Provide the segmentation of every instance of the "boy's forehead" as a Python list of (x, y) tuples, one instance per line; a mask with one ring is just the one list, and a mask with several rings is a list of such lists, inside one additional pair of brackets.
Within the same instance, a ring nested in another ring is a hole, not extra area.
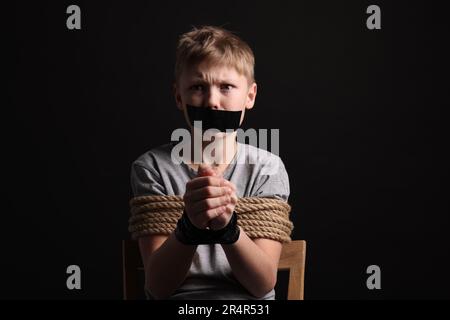
[(239, 74), (236, 69), (232, 66), (224, 65), (215, 65), (203, 63), (202, 64), (189, 67), (184, 71), (186, 71), (185, 75), (190, 78), (193, 78), (205, 80), (211, 79), (212, 80), (236, 80), (244, 76)]

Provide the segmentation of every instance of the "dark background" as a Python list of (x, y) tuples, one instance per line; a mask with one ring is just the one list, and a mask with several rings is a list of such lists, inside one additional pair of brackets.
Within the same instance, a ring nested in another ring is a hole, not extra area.
[[(295, 227), (293, 238), (307, 240), (305, 299), (365, 299), (450, 298), (448, 150), (448, 118), (443, 114), (448, 105), (448, 11), (436, 3), (403, 1), (293, 1), (288, 3), (252, 1), (207, 2), (95, 1), (19, 2), (2, 16), (11, 19), (12, 46), (2, 48), (13, 56), (5, 63), (14, 69), (7, 86), (7, 105), (3, 107), (3, 221), (1, 225), (1, 275), (0, 298), (117, 299), (122, 298), (121, 240), (127, 238), (128, 202), (131, 195), (129, 176), (132, 161), (149, 149), (169, 141), (172, 129), (184, 126), (182, 115), (176, 108), (171, 89), (177, 36), (195, 26), (208, 24), (219, 25), (236, 32), (253, 48), (256, 58), (256, 77), (259, 87), (255, 108), (246, 115), (245, 128), (280, 128), (280, 154), (289, 172)], [(82, 291), (66, 289), (66, 267), (72, 264), (80, 265), (82, 272)], [(381, 6), (382, 30), (366, 29), (366, 9), (371, 3)], [(81, 7), (81, 30), (68, 30), (66, 9), (72, 3)], [(381, 268), (381, 290), (368, 290), (366, 268), (373, 263)]]

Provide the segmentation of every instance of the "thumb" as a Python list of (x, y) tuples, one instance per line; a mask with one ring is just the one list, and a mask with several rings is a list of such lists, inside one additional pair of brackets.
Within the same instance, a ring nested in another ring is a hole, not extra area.
[(199, 177), (210, 176), (214, 176), (215, 174), (215, 172), (209, 165), (205, 164), (200, 164), (199, 168), (198, 169), (197, 176)]

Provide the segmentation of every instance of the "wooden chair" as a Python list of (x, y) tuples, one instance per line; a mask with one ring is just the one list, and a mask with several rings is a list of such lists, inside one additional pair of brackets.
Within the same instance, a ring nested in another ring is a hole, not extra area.
[(304, 278), (305, 270), (306, 248), (306, 240), (294, 240), (289, 243), (283, 244), (282, 252), (280, 258), (278, 269), (280, 271), (285, 270), (289, 270), (288, 292), (287, 296), (287, 300), (304, 300)]
[[(288, 270), (289, 274), (287, 300), (303, 300), (304, 296), (304, 280), (305, 268), (306, 246), (306, 241), (302, 240), (294, 240), (289, 243), (283, 244), (278, 271)], [(137, 241), (127, 240), (122, 241), (123, 269), (123, 292), (125, 300), (134, 300), (142, 297), (143, 283), (138, 280), (139, 276), (139, 272), (143, 272), (142, 262), (138, 246)]]

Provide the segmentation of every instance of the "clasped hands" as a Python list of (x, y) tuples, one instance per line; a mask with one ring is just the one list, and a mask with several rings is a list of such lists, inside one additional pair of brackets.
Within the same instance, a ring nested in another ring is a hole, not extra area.
[(218, 230), (224, 228), (229, 222), (231, 218), (238, 200), (236, 193), (236, 189), (235, 185), (215, 172), (211, 166), (203, 164), (199, 166), (197, 177), (189, 181), (186, 185), (186, 191), (183, 199), (185, 206), (185, 211), (189, 219), (194, 226), (200, 229), (207, 229)]

